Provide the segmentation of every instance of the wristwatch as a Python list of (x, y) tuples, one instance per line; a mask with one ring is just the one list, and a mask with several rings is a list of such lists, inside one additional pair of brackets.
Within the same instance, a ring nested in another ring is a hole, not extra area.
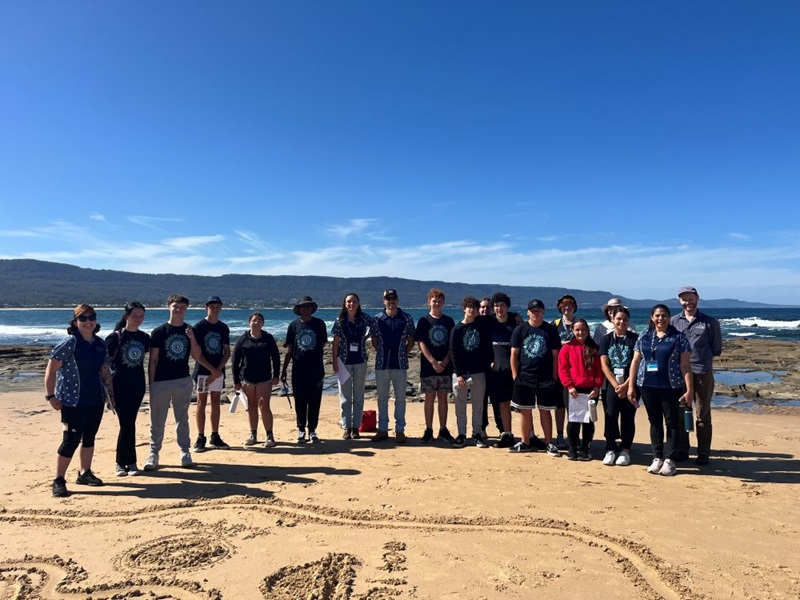
[(52, 399), (56, 398), (56, 395), (54, 394), (48, 394), (46, 395), (45, 396), (45, 400), (48, 401), (52, 400)]

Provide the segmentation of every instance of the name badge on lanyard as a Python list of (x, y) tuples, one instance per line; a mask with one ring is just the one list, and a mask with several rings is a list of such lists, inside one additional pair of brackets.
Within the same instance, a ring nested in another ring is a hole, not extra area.
[(655, 361), (648, 361), (646, 364), (646, 371), (649, 372), (658, 372), (658, 363)]
[(352, 352), (357, 352), (360, 350), (359, 345), (357, 342), (351, 342), (349, 345), (349, 351)]

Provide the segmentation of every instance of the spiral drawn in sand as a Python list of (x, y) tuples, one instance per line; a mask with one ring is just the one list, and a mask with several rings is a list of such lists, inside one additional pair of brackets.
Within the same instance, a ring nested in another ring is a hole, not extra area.
[(121, 556), (118, 561), (120, 565), (128, 569), (147, 573), (158, 572), (178, 572), (206, 568), (224, 559), (231, 554), (232, 550), (227, 544), (214, 537), (212, 538), (194, 534), (179, 534), (157, 538), (138, 546)]

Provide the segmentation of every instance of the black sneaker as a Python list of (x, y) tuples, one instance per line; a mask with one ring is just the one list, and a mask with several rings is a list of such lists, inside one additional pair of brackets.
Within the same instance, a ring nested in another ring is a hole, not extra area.
[(475, 433), (471, 438), (475, 441), (476, 447), (481, 448), (486, 448), (489, 446), (488, 445), (481, 434), (480, 434)]
[(212, 433), (209, 441), (209, 445), (217, 449), (230, 449), (230, 446), (224, 442), (218, 433)]
[(699, 454), (695, 460), (695, 464), (699, 466), (705, 466), (710, 464), (710, 460), (709, 455), (705, 454)]
[(577, 461), (578, 459), (578, 453), (576, 449), (574, 448), (569, 448), (567, 454), (567, 456), (568, 460), (573, 461)]
[(556, 445), (552, 443), (550, 443), (546, 445), (546, 451), (550, 456), (557, 457), (561, 454), (560, 453)]
[(454, 443), (454, 438), (446, 427), (441, 428), (438, 434), (438, 439), (441, 441), (445, 441), (450, 443)]
[(452, 441), (453, 445), (460, 447), (464, 445), (466, 440), (466, 436), (461, 434), (460, 434)]
[(591, 453), (587, 450), (580, 450), (578, 453), (578, 459), (581, 461), (587, 462), (592, 460), (592, 458)]
[(677, 462), (683, 462), (689, 459), (689, 452), (686, 450), (678, 450), (677, 452), (676, 450), (674, 461)]
[(535, 435), (531, 435), (530, 440), (530, 446), (535, 450), (547, 450), (547, 444), (542, 440)]
[(198, 435), (195, 443), (193, 449), (195, 452), (200, 453), (206, 451), (206, 439), (205, 435)]
[(53, 480), (52, 489), (52, 493), (53, 497), (68, 497), (68, 491), (66, 486), (66, 482), (64, 477), (58, 477)]
[(427, 428), (424, 433), (421, 439), (422, 443), (430, 443), (433, 439), (433, 431), (431, 428)]
[(528, 444), (524, 444), (521, 440), (507, 450), (510, 452), (513, 453), (528, 453), (533, 452), (532, 446)]
[(359, 429), (357, 428), (352, 428), (351, 433), (351, 439), (360, 439), (361, 435), (360, 437)]
[(515, 443), (514, 438), (512, 434), (505, 433), (501, 435), (500, 440), (495, 444), (495, 448), (511, 448)]
[(245, 446), (252, 446), (257, 444), (257, 437), (256, 432), (251, 432), (248, 438), (247, 439), (244, 443)]
[(93, 486), (100, 486), (104, 485), (102, 480), (95, 476), (91, 470), (88, 470), (83, 473), (79, 474), (76, 480), (77, 484)]

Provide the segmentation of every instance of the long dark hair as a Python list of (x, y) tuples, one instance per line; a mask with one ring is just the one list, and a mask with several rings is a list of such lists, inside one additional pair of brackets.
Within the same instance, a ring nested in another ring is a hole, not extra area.
[(358, 302), (358, 306), (356, 312), (355, 318), (357, 319), (362, 316), (362, 310), (359, 297), (356, 293), (352, 292), (351, 293), (347, 293), (343, 299), (342, 304), (339, 315), (337, 317), (339, 321), (344, 322), (347, 318), (348, 313), (346, 305), (346, 299), (351, 295), (355, 297)]
[(125, 306), (123, 315), (118, 322), (114, 325), (114, 331), (118, 331), (124, 329), (127, 323), (126, 317), (127, 317), (131, 314), (133, 310), (138, 308), (144, 311), (146, 310), (144, 305), (142, 303), (135, 301), (130, 301)]
[(661, 303), (654, 305), (650, 312), (650, 318), (648, 324), (648, 330), (655, 330), (655, 324), (652, 318), (655, 312), (660, 309), (664, 310), (668, 316), (671, 316), (671, 312), (668, 306)]
[[(591, 336), (587, 335), (584, 345), (582, 355), (584, 368), (588, 371), (591, 371), (599, 351), (599, 348), (597, 344)], [(574, 320), (573, 327), (573, 332), (576, 325), (583, 324), (586, 328), (588, 333), (589, 329), (587, 321), (582, 318)]]

